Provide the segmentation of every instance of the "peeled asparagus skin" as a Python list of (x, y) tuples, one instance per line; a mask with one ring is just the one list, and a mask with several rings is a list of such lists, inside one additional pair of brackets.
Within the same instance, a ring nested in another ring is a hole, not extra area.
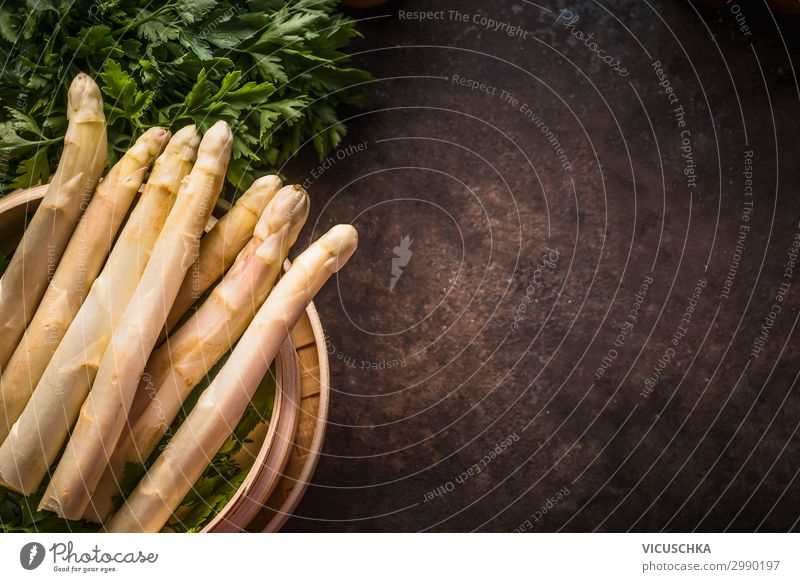
[(114, 239), (144, 179), (145, 174), (164, 147), (170, 135), (164, 128), (152, 128), (143, 134), (100, 183), (72, 236), (66, 250), (37, 310), (17, 348), (0, 376), (0, 397), (6, 405), (0, 411), (0, 444), (5, 438), (12, 425), (20, 415), (54, 352), (87, 295), (93, 282), (98, 275), (109, 252)]
[(277, 284), (238, 343), (225, 365), (204, 393), (158, 459), (108, 525), (107, 530), (113, 532), (155, 532), (161, 529), (238, 423), (259, 384), (289, 332), (314, 296), (331, 275), (342, 267), (354, 252), (357, 245), (357, 233), (351, 225), (337, 225), (300, 255)]
[(132, 296), (175, 199), (182, 180), (190, 171), (196, 156), (199, 138), (194, 127), (186, 127), (177, 132), (168, 143), (164, 152), (157, 160), (140, 199), (122, 231), (101, 273), (92, 286), (89, 294), (52, 357), (23, 412), (0, 448), (0, 485), (25, 494), (36, 491), (61, 449), (89, 390), (114, 329)]
[(273, 198), (256, 226), (253, 238), (238, 256), (231, 269), (198, 310), (169, 340), (150, 357), (141, 381), (122, 436), (95, 491), (84, 518), (101, 522), (106, 520), (114, 508), (113, 498), (120, 494), (119, 485), (127, 462), (144, 463), (167, 431), (188, 395), (218, 361), (235, 345), (274, 285), (289, 249), (294, 243), (308, 215), (308, 195), (299, 186), (286, 186)]
[(105, 118), (100, 90), (91, 78), (81, 72), (73, 81), (69, 89), (67, 112), (69, 121), (64, 141), (64, 149), (56, 171), (41, 203), (25, 232), (0, 282), (0, 369), (4, 368), (19, 343), (26, 326), (34, 316), (35, 312), (84, 208), (99, 180), (105, 165), (107, 147)]
[(159, 345), (188, 310), (231, 266), (237, 256), (251, 238), (258, 219), (281, 187), (281, 181), (277, 176), (271, 175), (256, 180), (248, 190), (239, 198), (229, 212), (218, 221), (201, 241), (198, 259), (191, 267), (184, 280), (166, 322), (165, 330), (159, 338)]
[(82, 408), (64, 453), (38, 508), (50, 510), (67, 519), (79, 519), (83, 514), (122, 432), (137, 387), (145, 366), (185, 275), (195, 258), (200, 237), (221, 191), (231, 151), (233, 133), (225, 122), (219, 122), (210, 128), (201, 141), (194, 167), (184, 182), (134, 294), (125, 310), (100, 363), (93, 386)]

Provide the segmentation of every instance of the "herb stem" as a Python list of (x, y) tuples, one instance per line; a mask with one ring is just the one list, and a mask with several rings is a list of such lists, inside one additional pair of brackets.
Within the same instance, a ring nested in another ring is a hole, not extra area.
[(176, 3), (168, 3), (152, 12), (146, 16), (132, 22), (112, 32), (113, 37), (120, 36), (129, 31), (160, 17), (164, 13), (169, 10), (176, 7)]
[(44, 139), (36, 141), (31, 141), (25, 140), (24, 143), (12, 144), (5, 143), (0, 149), (1, 150), (7, 152), (12, 152), (36, 146), (49, 146), (56, 143), (63, 142), (63, 137), (57, 137), (59, 138)]

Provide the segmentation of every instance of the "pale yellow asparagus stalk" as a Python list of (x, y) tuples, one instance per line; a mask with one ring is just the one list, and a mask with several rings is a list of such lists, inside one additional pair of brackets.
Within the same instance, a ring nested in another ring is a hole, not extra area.
[(114, 497), (120, 494), (119, 484), (127, 462), (144, 463), (164, 435), (191, 391), (236, 343), (273, 287), (285, 259), (308, 215), (308, 196), (300, 186), (286, 186), (272, 199), (255, 228), (253, 238), (239, 255), (230, 270), (199, 309), (166, 343), (151, 355), (141, 381), (122, 436), (95, 491), (84, 518), (104, 522), (114, 509)]
[(101, 361), (93, 386), (81, 410), (67, 446), (38, 508), (50, 510), (67, 519), (77, 519), (81, 517), (120, 437), (142, 373), (185, 275), (196, 256), (200, 238), (221, 191), (232, 147), (232, 132), (226, 123), (218, 122), (208, 130), (201, 141), (194, 167), (184, 182), (134, 294), (124, 312)]
[(155, 532), (161, 529), (238, 423), (259, 384), (286, 337), (312, 298), (333, 273), (340, 269), (353, 253), (357, 244), (356, 230), (351, 226), (338, 224), (297, 258), (272, 291), (215, 379), (203, 393), (195, 406), (155, 463), (107, 526), (109, 532)]
[(187, 273), (165, 324), (165, 329), (159, 338), (159, 345), (188, 310), (231, 266), (233, 262), (252, 236), (257, 222), (268, 204), (281, 187), (281, 180), (277, 176), (271, 175), (259, 179), (239, 198), (233, 206), (210, 230), (201, 240), (198, 258)]
[(5, 438), (12, 425), (20, 415), (57, 347), (79, 309), (108, 255), (115, 237), (144, 179), (146, 173), (169, 139), (169, 132), (162, 128), (152, 128), (146, 131), (101, 181), (77, 226), (43, 298), (20, 343), (0, 376), (0, 397), (6, 406), (0, 411), (0, 444)]
[(183, 178), (188, 174), (195, 160), (199, 139), (195, 127), (186, 127), (176, 133), (156, 162), (141, 197), (121, 233), (101, 273), (92, 286), (88, 296), (52, 357), (25, 409), (0, 448), (0, 485), (27, 495), (36, 491), (67, 439), (69, 432), (88, 393), (114, 329), (132, 296), (172, 206)]
[[(26, 230), (0, 282), (0, 369), (4, 368), (17, 346), (27, 325), (31, 320), (66, 247), (83, 210), (99, 180), (106, 162), (106, 126), (100, 90), (91, 78), (81, 72), (73, 81), (69, 89), (67, 109), (68, 124), (64, 141), (64, 149), (57, 168), (44, 197)], [(0, 402), (0, 408), (4, 407), (5, 402)]]

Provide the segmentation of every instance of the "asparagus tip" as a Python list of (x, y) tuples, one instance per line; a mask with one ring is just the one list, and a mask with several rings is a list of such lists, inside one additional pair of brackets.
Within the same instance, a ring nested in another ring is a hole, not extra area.
[(309, 198), (306, 192), (302, 187), (295, 185), (288, 185), (279, 190), (259, 219), (254, 232), (259, 238), (266, 239), (270, 232), (275, 232), (283, 225), (289, 225), (290, 231), (297, 231), (292, 239), (292, 243), (307, 217), (309, 209)]
[(154, 138), (161, 139), (168, 137), (171, 137), (171, 133), (168, 129), (159, 126), (155, 126), (148, 129), (142, 134), (142, 136), (146, 135), (151, 136)]
[(269, 175), (261, 177), (255, 180), (249, 189), (254, 189), (277, 190), (281, 188), (282, 182), (278, 176), (274, 175)]
[(356, 229), (352, 225), (346, 224), (339, 224), (330, 229), (320, 240), (331, 254), (331, 258), (326, 264), (332, 272), (336, 272), (344, 266), (356, 250), (358, 242), (358, 234)]
[(177, 141), (190, 141), (196, 138), (198, 135), (197, 129), (195, 125), (191, 124), (183, 127), (174, 133), (173, 139)]
[(223, 121), (218, 121), (203, 135), (198, 152), (198, 159), (203, 155), (223, 158), (227, 158), (230, 154), (233, 138), (232, 132), (228, 124)]
[(268, 175), (255, 180), (250, 187), (239, 199), (236, 203), (252, 211), (256, 217), (261, 216), (266, 207), (275, 196), (283, 184), (281, 180), (278, 176), (272, 175)]
[(137, 143), (142, 143), (150, 146), (154, 155), (160, 154), (164, 149), (171, 136), (171, 132), (163, 127), (152, 127), (142, 134), (137, 141)]
[(181, 158), (192, 162), (195, 160), (198, 147), (200, 140), (200, 136), (195, 125), (187, 125), (174, 133), (167, 145), (165, 150), (170, 156), (175, 155)]
[(73, 79), (68, 92), (68, 105), (67, 118), (79, 112), (88, 117), (99, 119), (104, 119), (102, 95), (99, 88), (93, 79), (85, 73), (81, 72)]

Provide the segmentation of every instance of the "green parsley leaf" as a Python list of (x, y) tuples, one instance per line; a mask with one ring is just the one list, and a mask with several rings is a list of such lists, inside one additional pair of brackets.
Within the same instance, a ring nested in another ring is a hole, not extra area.
[(184, 22), (191, 23), (201, 20), (207, 14), (218, 4), (216, 0), (178, 0), (176, 4), (176, 10)]
[(138, 126), (140, 119), (152, 102), (154, 95), (154, 91), (140, 91), (136, 82), (132, 77), (122, 70), (119, 64), (109, 58), (105, 64), (103, 71), (100, 76), (104, 82), (102, 89), (106, 96), (110, 98), (105, 104), (107, 109), (110, 113), (108, 120), (109, 125), (113, 125), (119, 118), (124, 118), (130, 121), (133, 125)]
[(121, 48), (117, 45), (117, 41), (113, 38), (111, 28), (105, 25), (96, 25), (91, 27), (82, 29), (76, 37), (67, 38), (67, 45), (77, 58), (84, 58), (93, 54), (100, 53), (119, 58), (123, 53)]
[(39, 184), (43, 184), (49, 182), (50, 172), (47, 152), (47, 148), (40, 148), (35, 151), (31, 157), (23, 160), (19, 165), (18, 174), (11, 183), (11, 188), (29, 188)]

